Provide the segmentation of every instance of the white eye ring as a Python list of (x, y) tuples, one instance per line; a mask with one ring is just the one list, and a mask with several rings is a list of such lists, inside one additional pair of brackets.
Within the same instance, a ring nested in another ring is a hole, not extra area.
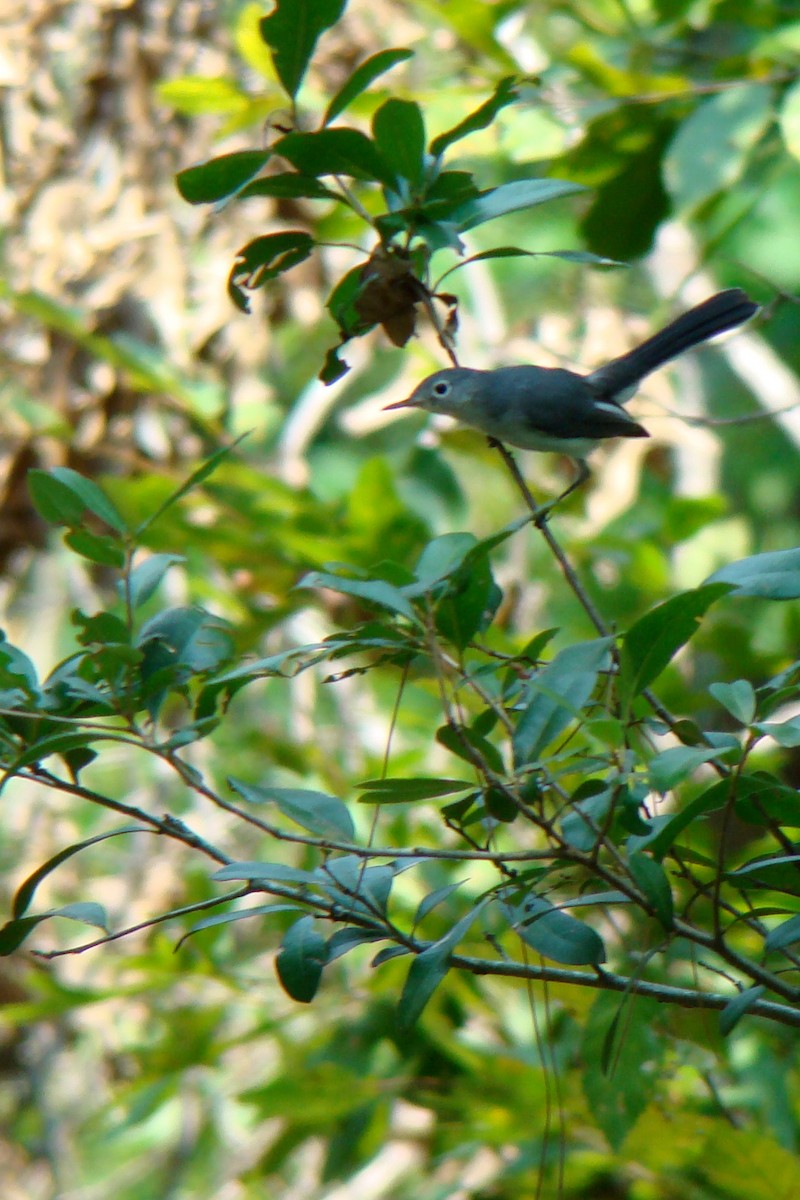
[(435, 383), (431, 389), (434, 396), (438, 398), (443, 398), (448, 395), (451, 389), (451, 386), (449, 382), (443, 380)]

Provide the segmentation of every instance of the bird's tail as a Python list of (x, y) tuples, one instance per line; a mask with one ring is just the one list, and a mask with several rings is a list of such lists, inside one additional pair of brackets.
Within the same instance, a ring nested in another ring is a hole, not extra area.
[(588, 381), (600, 395), (619, 400), (626, 399), (625, 393), (634, 390), (639, 381), (659, 367), (688, 349), (718, 334), (742, 324), (758, 310), (758, 305), (753, 302), (742, 289), (734, 288), (716, 294), (697, 306), (689, 310), (631, 351), (613, 360), (588, 376)]

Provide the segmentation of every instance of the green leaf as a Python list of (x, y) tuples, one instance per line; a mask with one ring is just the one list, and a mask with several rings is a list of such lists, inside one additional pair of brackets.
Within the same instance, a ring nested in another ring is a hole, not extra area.
[(652, 818), (648, 821), (652, 830), (647, 834), (631, 836), (627, 843), (629, 851), (646, 849), (659, 861), (673, 846), (682, 832), (704, 814), (724, 808), (729, 801), (731, 788), (729, 780), (722, 780), (696, 797), (675, 814)]
[(451, 956), (485, 905), (483, 900), (458, 921), (456, 925), (441, 938), (416, 956), (409, 969), (400, 998), (398, 1009), (398, 1017), (401, 1028), (407, 1030), (416, 1023), (429, 1000), (450, 969)]
[(474, 786), (474, 781), (436, 778), (423, 778), (369, 780), (356, 785), (359, 789), (363, 789), (365, 793), (360, 799), (360, 803), (381, 804), (416, 802), (448, 795), (470, 789)]
[(276, 969), (282, 986), (291, 998), (302, 1003), (311, 1003), (316, 993), (329, 955), (324, 937), (317, 931), (315, 919), (309, 915), (302, 917), (289, 928), (282, 941), (282, 948), (276, 959)]
[(5, 641), (4, 634), (0, 630), (0, 687), (5, 688), (17, 689), (21, 686), (27, 697), (39, 699), (39, 683), (36, 667), (29, 657), (16, 647)]
[(342, 956), (357, 946), (365, 944), (370, 944), (380, 940), (384, 940), (386, 935), (354, 926), (346, 926), (337, 930), (327, 941), (327, 962), (329, 963)]
[(800, 595), (800, 547), (786, 550), (765, 552), (728, 564), (711, 575), (705, 582), (709, 584), (727, 583), (733, 586), (734, 594), (759, 597), (776, 600), (797, 599)]
[(413, 57), (413, 52), (408, 48), (385, 49), (373, 55), (358, 67), (329, 102), (323, 120), (323, 125), (328, 125), (342, 112), (380, 76), (399, 63)]
[(318, 883), (318, 878), (314, 873), (298, 868), (290, 867), (285, 864), (262, 861), (244, 861), (231, 863), (213, 873), (210, 878), (215, 881), (243, 880), (256, 883), (261, 880), (284, 884), (307, 884)]
[(419, 904), (413, 919), (413, 927), (415, 930), (424, 919), (428, 915), (458, 889), (463, 885), (464, 881), (462, 880), (438, 888), (424, 897)]
[(302, 910), (298, 905), (290, 903), (274, 903), (233, 910), (214, 914), (203, 919), (195, 924), (180, 937), (176, 944), (175, 949), (179, 949), (187, 939), (193, 935), (206, 929), (222, 926), (244, 920), (260, 917), (268, 917), (281, 912), (297, 912)]
[(240, 200), (258, 197), (297, 198), (342, 200), (341, 195), (322, 184), (318, 179), (294, 172), (285, 172), (264, 176), (246, 185), (237, 195)]
[(613, 1150), (618, 1151), (637, 1120), (653, 1101), (654, 1079), (658, 1079), (658, 1066), (664, 1057), (667, 1041), (657, 1035), (656, 1028), (659, 1006), (656, 1001), (640, 996), (621, 996), (601, 992), (595, 998), (586, 1021), (580, 1052), (580, 1060), (584, 1064), (583, 1089), (592, 1117), (605, 1135)]
[(414, 190), (419, 189), (423, 182), (426, 170), (425, 149), (425, 129), (422, 111), (416, 102), (392, 98), (386, 101), (373, 116), (372, 127), (375, 144), (379, 152), (392, 167), (397, 177), (408, 180)]
[(795, 717), (782, 722), (758, 722), (754, 724), (753, 728), (763, 735), (771, 737), (780, 745), (786, 748), (794, 748), (800, 745), (800, 718)]
[(792, 828), (800, 828), (800, 808), (797, 791), (766, 772), (755, 772), (754, 774), (740, 776), (736, 783), (735, 796), (735, 810), (738, 817), (743, 820), (756, 825), (765, 826), (776, 823)]
[(781, 856), (762, 856), (733, 871), (725, 872), (725, 878), (739, 888), (772, 890), (796, 896), (800, 895), (800, 855), (785, 855)]
[(608, 664), (611, 638), (605, 637), (567, 647), (548, 664), (535, 673), (527, 685), (525, 696), (526, 702), (517, 724), (513, 739), (515, 765), (519, 766), (536, 760), (541, 750), (554, 740), (573, 721), (582, 717), (584, 707), (593, 693), (599, 672)]
[(359, 130), (343, 127), (311, 132), (293, 132), (283, 137), (274, 147), (274, 152), (285, 158), (302, 173), (310, 176), (343, 175), (362, 180), (382, 183), (391, 188), (396, 187), (396, 175), (390, 162), (385, 159), (374, 142)]
[(64, 542), (78, 554), (90, 561), (102, 565), (121, 569), (125, 563), (125, 552), (118, 540), (113, 537), (105, 535), (98, 535), (84, 529), (72, 529), (64, 535)]
[(250, 312), (250, 303), (243, 289), (252, 291), (260, 288), (279, 275), (288, 271), (310, 256), (315, 246), (313, 238), (306, 232), (293, 230), (267, 234), (256, 238), (238, 251), (228, 279), (228, 292), (235, 305), (245, 313)]
[(656, 792), (665, 793), (690, 776), (702, 764), (720, 756), (719, 748), (712, 747), (696, 748), (681, 746), (669, 748), (654, 756), (648, 765), (650, 785)]
[(15, 952), (30, 933), (44, 920), (51, 914), (45, 913), (40, 915), (11, 920), (0, 928), (0, 956), (7, 956)]
[(418, 625), (420, 621), (412, 606), (400, 590), (384, 580), (358, 580), (323, 572), (309, 572), (294, 586), (299, 589), (312, 589), (325, 588), (345, 594), (355, 596), (379, 607), (384, 607), (401, 615)]
[(172, 566), (182, 564), (186, 561), (183, 556), (166, 553), (154, 553), (131, 570), (127, 583), (127, 589), (120, 585), (120, 591), (128, 596), (132, 608), (136, 609), (146, 602), (155, 592), (167, 572)]
[(28, 472), (28, 486), (35, 506), (44, 519), (55, 524), (79, 525), (88, 510), (117, 532), (123, 534), (127, 531), (125, 522), (113, 504), (94, 481), (84, 477), (68, 467), (56, 467), (48, 471), (33, 469)]
[(323, 366), (318, 376), (321, 382), (327, 385), (331, 385), (348, 373), (350, 369), (349, 364), (339, 356), (340, 346), (336, 346), (329, 349), (326, 354)]
[(569, 965), (600, 965), (606, 958), (603, 940), (595, 930), (556, 908), (549, 901), (531, 894), (517, 909), (508, 909), (512, 926), (520, 937), (544, 957), (556, 962)]
[(637, 621), (624, 636), (621, 643), (619, 693), (623, 705), (628, 705), (659, 676), (677, 652), (697, 631), (701, 618), (712, 604), (727, 592), (720, 583), (709, 584), (708, 580), (705, 586), (680, 594), (659, 605)]
[(58, 866), (72, 856), (87, 847), (109, 838), (139, 832), (154, 832), (151, 828), (139, 825), (128, 825), (118, 829), (97, 835), (61, 850), (30, 874), (16, 891), (12, 904), (12, 913), (15, 918), (22, 917), (27, 910), (40, 883)]
[[(374, 916), (374, 909), (385, 911), (397, 868), (392, 865), (365, 867), (363, 859), (353, 854), (328, 858), (316, 871), (315, 875), (319, 884), (349, 912)], [(414, 859), (404, 859), (402, 869), (408, 869), (416, 864)]]
[(342, 801), (336, 797), (315, 790), (252, 785), (230, 778), (229, 785), (248, 801), (258, 804), (269, 802), (275, 803), (281, 812), (301, 827), (318, 836), (338, 841), (352, 841), (355, 834), (355, 829), (351, 815)]
[(800, 914), (796, 914), (771, 930), (765, 940), (765, 948), (772, 951), (783, 949), (800, 941)]
[(585, 190), (582, 185), (555, 179), (532, 179), (515, 181), (481, 193), (478, 197), (468, 201), (453, 212), (451, 218), (461, 233), (495, 218)]
[(715, 683), (709, 686), (709, 693), (736, 719), (746, 726), (750, 725), (753, 721), (755, 716), (757, 703), (755, 692), (749, 681), (745, 680), (738, 680), (731, 683)]
[(746, 168), (754, 148), (774, 118), (774, 89), (767, 84), (743, 81), (739, 87), (722, 90), (718, 95), (704, 99), (680, 125), (664, 157), (663, 176), (668, 191), (678, 207), (693, 209), (711, 197), (732, 187), (739, 179)]
[(673, 899), (669, 880), (662, 865), (652, 857), (635, 851), (629, 855), (628, 866), (631, 876), (663, 925), (667, 930), (672, 928), (674, 912)]
[(440, 157), (449, 146), (473, 133), (490, 126), (498, 113), (519, 98), (516, 88), (516, 76), (510, 75), (500, 80), (492, 96), (473, 112), (455, 126), (434, 138), (430, 145), (430, 153), (435, 157)]
[(294, 99), (302, 82), (319, 36), (337, 22), (345, 8), (346, 0), (276, 0), (275, 10), (259, 22), (262, 38), (271, 47), (276, 72), (288, 95)]
[(765, 990), (765, 986), (760, 984), (743, 990), (727, 1003), (720, 1013), (720, 1030), (724, 1036), (731, 1032), (742, 1016), (746, 1014), (763, 994)]
[(472, 263), (483, 261), (506, 258), (529, 257), (533, 258), (551, 257), (582, 264), (610, 268), (625, 268), (629, 264), (585, 251), (566, 250), (562, 251), (530, 251), (519, 247), (505, 246), (487, 250), (468, 256), (443, 273), (437, 280), (433, 290), (438, 291), (444, 279), (453, 273)]
[(139, 538), (146, 531), (171, 507), (211, 475), (222, 461), (229, 456), (233, 451), (245, 438), (249, 436), (249, 432), (245, 432), (228, 445), (222, 447), (212, 455), (198, 468), (158, 507), (154, 513), (143, 521), (136, 529), (136, 534)]
[(427, 594), (434, 585), (454, 574), (463, 564), (469, 553), (479, 545), (478, 539), (472, 533), (454, 532), (438, 536), (426, 544), (413, 571), (419, 586), (406, 588), (406, 595)]
[(191, 204), (212, 203), (231, 196), (240, 191), (258, 175), (270, 158), (272, 152), (268, 150), (263, 151), (247, 150), (216, 157), (201, 165), (189, 168), (179, 173), (176, 178), (177, 187), (182, 197)]
[(461, 726), (445, 725), (436, 730), (436, 740), (457, 757), (473, 766), (480, 762), (485, 762), (490, 769), (501, 775), (505, 769), (502, 756), (497, 747), (478, 732), (473, 726), (467, 727)]
[(108, 919), (104, 907), (96, 902), (87, 901), (85, 902), (75, 902), (50, 911), (49, 916), (60, 916), (99, 928), (105, 932), (109, 932)]

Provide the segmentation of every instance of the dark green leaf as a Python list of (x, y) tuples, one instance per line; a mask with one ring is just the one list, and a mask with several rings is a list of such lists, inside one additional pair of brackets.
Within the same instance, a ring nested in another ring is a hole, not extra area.
[(492, 96), (477, 109), (452, 128), (432, 140), (429, 152), (435, 157), (440, 157), (448, 147), (457, 141), (492, 124), (498, 112), (518, 99), (518, 93), (516, 89), (516, 80), (514, 76), (507, 76), (500, 80)]
[(336, 346), (327, 351), (323, 367), (318, 376), (321, 382), (329, 386), (345, 375), (350, 369), (349, 363), (339, 357), (340, 346)]
[(603, 942), (595, 930), (556, 908), (548, 901), (541, 897), (529, 896), (521, 907), (510, 912), (513, 927), (520, 937), (544, 957), (559, 963), (570, 965), (600, 965), (606, 958)]
[(304, 916), (292, 925), (284, 936), (281, 949), (276, 960), (276, 968), (281, 984), (292, 999), (302, 1003), (310, 1003), (316, 994), (328, 956), (325, 938), (318, 932), (313, 916)]
[(214, 914), (199, 921), (183, 934), (176, 944), (176, 950), (191, 936), (203, 930), (258, 917), (269, 917), (276, 913), (302, 911), (298, 905), (289, 903), (274, 903), (233, 910)]
[(0, 956), (7, 956), (15, 952), (30, 933), (44, 920), (51, 914), (45, 913), (39, 915), (11, 920), (0, 928)]
[(458, 881), (438, 888), (423, 898), (418, 907), (413, 920), (414, 930), (423, 921), (426, 916), (442, 903), (460, 887), (464, 881)]
[(413, 190), (419, 189), (423, 182), (426, 170), (425, 149), (425, 127), (421, 109), (416, 102), (390, 98), (375, 112), (372, 123), (373, 137), (378, 151), (392, 167), (396, 176), (409, 181)]
[(464, 916), (449, 932), (415, 957), (410, 967), (399, 1002), (398, 1013), (399, 1023), (403, 1029), (409, 1029), (415, 1024), (429, 1000), (450, 969), (451, 955), (485, 905), (483, 901)]
[(452, 794), (473, 787), (474, 782), (451, 779), (431, 778), (412, 778), (408, 779), (388, 779), (367, 781), (356, 785), (366, 793), (359, 799), (361, 803), (390, 804), (420, 801)]
[(666, 1051), (666, 1040), (658, 1037), (656, 1028), (659, 1006), (656, 1001), (640, 996), (623, 996), (601, 992), (596, 997), (589, 1012), (580, 1049), (580, 1059), (584, 1065), (583, 1086), (590, 1112), (614, 1150), (619, 1149), (628, 1133), (653, 1099), (653, 1075)]
[(106, 535), (98, 535), (84, 529), (72, 529), (64, 537), (65, 543), (78, 554), (92, 562), (116, 568), (123, 568), (125, 561), (125, 551), (117, 539)]
[(39, 697), (39, 688), (37, 672), (35, 666), (28, 656), (16, 647), (4, 640), (4, 636), (0, 630), (0, 687), (16, 689), (21, 686), (27, 697)]
[(55, 524), (74, 525), (80, 524), (86, 511), (90, 511), (118, 533), (126, 533), (125, 522), (112, 503), (95, 482), (66, 467), (56, 467), (48, 471), (34, 469), (28, 472), (28, 485), (34, 504), (44, 519)]
[(422, 552), (414, 569), (414, 573), (419, 586), (406, 588), (406, 594), (415, 595), (428, 593), (434, 585), (454, 574), (463, 564), (468, 554), (479, 544), (477, 538), (471, 533), (455, 532), (438, 536), (427, 543)]
[(292, 132), (281, 139), (274, 148), (274, 152), (287, 159), (298, 171), (310, 176), (343, 175), (362, 180), (382, 183), (391, 188), (396, 187), (396, 175), (390, 162), (386, 160), (372, 140), (359, 130), (343, 127), (311, 132)]
[(247, 800), (254, 803), (274, 802), (285, 816), (313, 834), (338, 841), (352, 841), (355, 834), (353, 821), (347, 808), (340, 799), (319, 791), (295, 788), (285, 788), (260, 785), (248, 785), (231, 777), (230, 786)]
[(359, 66), (329, 102), (322, 124), (327, 125), (348, 107), (350, 103), (367, 89), (374, 80), (397, 64), (413, 56), (413, 51), (404, 48), (380, 50)]
[(342, 956), (358, 945), (369, 944), (383, 939), (385, 935), (354, 926), (346, 926), (339, 929), (327, 940), (327, 959), (329, 963)]
[(796, 914), (771, 930), (765, 940), (765, 948), (772, 951), (783, 949), (800, 941), (800, 914)]
[(696, 819), (709, 812), (723, 808), (730, 799), (730, 783), (724, 779), (696, 797), (679, 812), (675, 814), (650, 818), (651, 832), (641, 835), (632, 836), (627, 844), (630, 851), (647, 849), (656, 858), (660, 860), (673, 846), (684, 829), (693, 824)]
[(516, 180), (484, 192), (460, 206), (451, 216), (459, 231), (463, 232), (501, 216), (585, 190), (581, 185), (554, 179)]
[(736, 995), (732, 1000), (727, 1003), (720, 1013), (720, 1028), (723, 1035), (730, 1033), (742, 1016), (746, 1014), (763, 994), (765, 990), (765, 986), (759, 984), (744, 990)]
[(666, 929), (672, 929), (674, 911), (672, 893), (668, 877), (662, 865), (653, 858), (642, 853), (630, 853), (628, 864), (631, 876), (659, 919)]
[(754, 596), (777, 600), (795, 599), (800, 597), (800, 548), (761, 553), (729, 564), (714, 573), (706, 580), (706, 584), (730, 584), (737, 595)]
[(743, 889), (763, 889), (781, 892), (796, 896), (800, 895), (800, 855), (783, 855), (781, 856), (765, 856), (755, 859), (734, 871), (726, 872), (725, 878), (736, 886)]
[(215, 202), (237, 193), (261, 171), (271, 156), (271, 150), (261, 151), (250, 150), (237, 152), (217, 157), (201, 165), (189, 168), (179, 173), (175, 179), (181, 196), (190, 203), (195, 204)]
[(353, 595), (370, 603), (387, 608), (405, 617), (416, 624), (421, 623), (412, 606), (400, 590), (387, 582), (379, 579), (367, 580), (358, 580), (322, 572), (311, 572), (302, 578), (296, 587), (303, 589), (327, 588), (344, 594)]
[(249, 301), (243, 289), (252, 291), (262, 287), (269, 281), (286, 272), (310, 256), (315, 244), (311, 236), (307, 232), (293, 230), (267, 234), (255, 239), (239, 250), (228, 279), (228, 291), (231, 299), (242, 312), (250, 312)]
[(623, 704), (628, 704), (658, 677), (681, 647), (697, 632), (701, 618), (712, 604), (727, 592), (723, 584), (712, 584), (682, 593), (659, 605), (637, 621), (622, 638), (619, 691)]
[(611, 638), (602, 638), (568, 647), (532, 677), (526, 689), (526, 705), (519, 718), (513, 739), (515, 764), (519, 766), (536, 760), (541, 750), (554, 740), (572, 721), (582, 718), (584, 707), (593, 693), (598, 674), (609, 662)]
[(342, 197), (336, 192), (328, 188), (315, 178), (292, 172), (286, 172), (261, 177), (246, 185), (238, 194), (238, 200), (259, 197), (326, 199), (341, 201)]
[(12, 912), (15, 918), (22, 917), (27, 910), (39, 885), (53, 870), (70, 857), (87, 847), (109, 838), (137, 832), (154, 832), (150, 828), (139, 825), (129, 825), (121, 828), (94, 836), (79, 843), (68, 846), (49, 859), (32, 873), (16, 891), (12, 904)]
[(471, 727), (445, 725), (436, 730), (436, 740), (453, 754), (474, 766), (484, 763), (492, 770), (498, 773), (503, 773), (505, 768), (501, 754), (497, 747)]
[(318, 883), (318, 878), (314, 873), (282, 864), (263, 861), (243, 861), (229, 864), (212, 874), (211, 879), (215, 881), (243, 880), (255, 882), (262, 880), (285, 884), (301, 884)]
[(259, 22), (262, 37), (272, 51), (276, 72), (288, 95), (294, 99), (300, 87), (319, 36), (338, 21), (344, 9), (346, 0), (276, 0), (276, 8)]

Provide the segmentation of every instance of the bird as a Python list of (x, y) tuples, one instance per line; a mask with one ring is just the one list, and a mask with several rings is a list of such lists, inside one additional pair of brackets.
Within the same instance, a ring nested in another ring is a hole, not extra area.
[(613, 437), (648, 437), (650, 433), (621, 406), (634, 395), (643, 379), (669, 361), (714, 336), (743, 324), (760, 308), (740, 287), (718, 292), (681, 315), (634, 348), (584, 376), (570, 370), (525, 364), (482, 370), (458, 366), (439, 370), (422, 381), (406, 399), (385, 406), (386, 411), (407, 408), (451, 416), (486, 435), (492, 443), (538, 451), (556, 451), (573, 458), (579, 470), (571, 485), (546, 508), (554, 507), (591, 476), (586, 457), (600, 442)]

